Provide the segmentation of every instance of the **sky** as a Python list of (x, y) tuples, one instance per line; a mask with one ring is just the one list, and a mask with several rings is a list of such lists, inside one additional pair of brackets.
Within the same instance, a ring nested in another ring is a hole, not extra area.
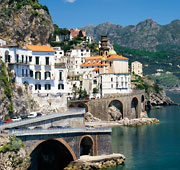
[(53, 20), (53, 23), (57, 25), (62, 28), (81, 28), (90, 24), (92, 24), (95, 26), (101, 23), (108, 22), (115, 24), (119, 24), (123, 26), (132, 25), (138, 24), (139, 22), (143, 21), (148, 18), (151, 18), (158, 23), (162, 25), (167, 24), (176, 19), (180, 19), (180, 14), (179, 10), (180, 6), (180, 0), (38, 0), (42, 4), (48, 6), (51, 15)]

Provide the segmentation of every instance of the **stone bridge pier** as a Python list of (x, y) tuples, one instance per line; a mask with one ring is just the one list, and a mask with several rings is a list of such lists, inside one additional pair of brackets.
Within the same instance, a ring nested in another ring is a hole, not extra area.
[(68, 104), (69, 107), (82, 107), (86, 109), (86, 111), (91, 112), (93, 115), (94, 116), (101, 119), (102, 120), (107, 121), (108, 119), (108, 112), (107, 114), (108, 109), (110, 106), (114, 106), (118, 109), (119, 109), (121, 113), (123, 118), (126, 117), (130, 119), (139, 118), (140, 118), (141, 112), (144, 112), (145, 110), (145, 91), (133, 91), (132, 93), (124, 94), (115, 94), (105, 95), (104, 98), (91, 100), (77, 101), (69, 101)]

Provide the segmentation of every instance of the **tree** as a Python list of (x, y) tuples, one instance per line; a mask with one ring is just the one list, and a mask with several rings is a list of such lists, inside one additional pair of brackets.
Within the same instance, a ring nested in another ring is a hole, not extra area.
[(99, 89), (97, 88), (93, 88), (93, 94), (95, 94), (99, 92)]

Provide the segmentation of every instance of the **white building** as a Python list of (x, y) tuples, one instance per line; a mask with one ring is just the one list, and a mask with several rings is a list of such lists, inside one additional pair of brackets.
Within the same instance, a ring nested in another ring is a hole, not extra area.
[(89, 57), (86, 58), (84, 63), (81, 66), (82, 71), (84, 72), (83, 83), (83, 88), (86, 89), (91, 96), (93, 92), (93, 88), (98, 88), (101, 95), (101, 97), (102, 97), (108, 94), (126, 93), (130, 93), (131, 91), (131, 79), (130, 75), (128, 71), (128, 58), (123, 57), (116, 54), (115, 51), (110, 51), (107, 56), (103, 56)]
[(27, 45), (25, 49), (21, 49), (13, 47), (1, 47), (0, 50), (0, 57), (1, 55), (3, 61), (6, 62), (14, 73), (16, 83), (21, 84), (28, 83), (32, 93), (42, 93), (46, 94), (51, 93), (66, 93), (66, 82), (67, 71), (64, 66), (56, 65), (55, 62), (55, 58), (54, 56), (55, 50), (48, 46), (41, 46)]
[(7, 45), (6, 44), (6, 40), (5, 42), (3, 39), (0, 39), (0, 47), (3, 46)]
[(133, 62), (131, 64), (131, 72), (141, 77), (143, 76), (143, 74), (142, 63), (141, 63), (137, 61)]
[(71, 75), (78, 75), (82, 74), (80, 65), (85, 62), (85, 58), (88, 57), (90, 57), (90, 49), (86, 48), (88, 49), (82, 48), (75, 48), (77, 49), (73, 49), (67, 52), (67, 64), (68, 74)]

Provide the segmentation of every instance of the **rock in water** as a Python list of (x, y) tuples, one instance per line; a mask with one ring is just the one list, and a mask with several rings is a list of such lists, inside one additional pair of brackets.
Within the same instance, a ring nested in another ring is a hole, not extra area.
[(0, 0), (0, 37), (8, 42), (6, 43), (8, 44), (12, 44), (12, 42), (19, 45), (21, 47), (25, 45), (26, 44), (32, 44), (36, 45), (37, 44), (46, 45), (50, 40), (52, 36), (54, 30), (52, 20), (47, 7), (45, 6), (40, 5), (37, 0)]
[(122, 117), (122, 115), (119, 109), (118, 109), (114, 106), (110, 106), (112, 107), (109, 107), (107, 112), (109, 116), (109, 120), (114, 121), (120, 120)]

